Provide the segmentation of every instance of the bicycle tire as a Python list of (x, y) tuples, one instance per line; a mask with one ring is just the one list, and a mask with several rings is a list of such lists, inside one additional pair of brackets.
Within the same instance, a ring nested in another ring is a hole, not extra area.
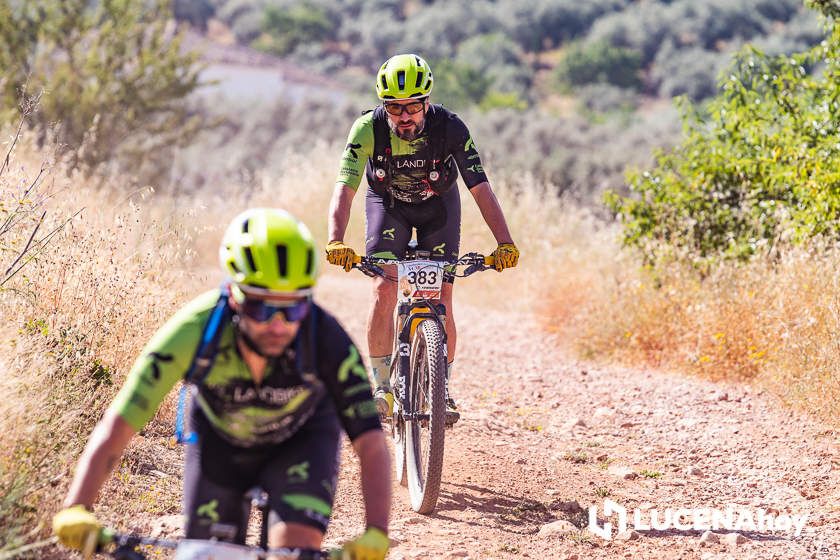
[(428, 415), (428, 421), (412, 420), (406, 422), (406, 449), (408, 484), (412, 510), (422, 514), (431, 513), (435, 508), (440, 491), (444, 454), (446, 409), (445, 400), (446, 366), (445, 340), (441, 323), (427, 318), (418, 325), (412, 341), (410, 357), (410, 369), (408, 383), (410, 392), (409, 407), (413, 413)]

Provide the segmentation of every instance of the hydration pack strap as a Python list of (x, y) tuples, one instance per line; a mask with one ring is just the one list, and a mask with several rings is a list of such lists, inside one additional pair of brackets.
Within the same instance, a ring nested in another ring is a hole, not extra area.
[(200, 340), (190, 366), (184, 376), (176, 411), (175, 439), (178, 444), (189, 444), (198, 442), (197, 433), (184, 431), (186, 399), (189, 384), (199, 387), (206, 377), (215, 362), (220, 340), (225, 326), (230, 321), (232, 314), (229, 303), (230, 287), (229, 281), (225, 281), (220, 288), (220, 295), (204, 326)]

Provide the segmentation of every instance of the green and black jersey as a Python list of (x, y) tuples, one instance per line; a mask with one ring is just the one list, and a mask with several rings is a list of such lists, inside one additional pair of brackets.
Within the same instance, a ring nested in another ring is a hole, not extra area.
[[(224, 327), (215, 363), (200, 386), (194, 402), (202, 411), (218, 434), (232, 444), (245, 447), (279, 443), (289, 438), (315, 414), (336, 411), (346, 432), (351, 440), (367, 430), (379, 428), (380, 424), (363, 363), (356, 348), (345, 331), (331, 315), (313, 304), (313, 309), (301, 325), (297, 338), (306, 337), (314, 316), (317, 323), (315, 342), (311, 360), (301, 359), (295, 354), (307, 346), (294, 341), (283, 354), (273, 359), (261, 384), (255, 383), (235, 344), (234, 325), (230, 323)], [(136, 430), (140, 431), (152, 417), (167, 394), (184, 375), (189, 367), (208, 317), (221, 294), (217, 288), (200, 296), (176, 313), (151, 339), (129, 373), (127, 380), (111, 406)], [(324, 398), (331, 400), (335, 407), (318, 407)], [(311, 372), (303, 365), (312, 362)]]
[[(403, 140), (389, 130), (393, 162), (389, 187), (396, 198), (405, 202), (415, 202), (429, 198), (435, 194), (424, 181), (427, 177), (432, 151), (429, 146), (431, 130), (439, 126), (443, 129), (434, 134), (435, 141), (446, 143), (443, 148), (433, 151), (441, 154), (445, 165), (449, 167), (450, 187), (457, 181), (456, 165), (468, 189), (488, 180), (478, 152), (465, 123), (457, 116), (439, 105), (432, 104), (427, 112), (424, 130), (417, 139), (410, 141)], [(351, 129), (345, 150), (342, 155), (339, 174), (336, 181), (356, 190), (360, 184), (364, 172), (371, 187), (377, 183), (370, 160), (374, 155), (375, 138), (374, 131), (374, 111), (370, 111), (358, 118)]]

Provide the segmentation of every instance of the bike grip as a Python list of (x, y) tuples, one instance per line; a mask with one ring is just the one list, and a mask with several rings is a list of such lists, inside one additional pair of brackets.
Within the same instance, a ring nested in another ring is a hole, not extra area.
[(495, 257), (492, 255), (488, 255), (484, 257), (484, 265), (486, 266), (493, 267), (495, 263)]
[(353, 260), (353, 264), (358, 264), (362, 262), (362, 257), (359, 255), (354, 255)]

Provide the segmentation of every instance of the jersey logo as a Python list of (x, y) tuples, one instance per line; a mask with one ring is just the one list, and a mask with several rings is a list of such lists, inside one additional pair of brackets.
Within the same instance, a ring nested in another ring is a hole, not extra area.
[(214, 499), (209, 502), (198, 507), (196, 511), (197, 515), (201, 517), (207, 517), (211, 522), (216, 523), (218, 522), (220, 518), (218, 512), (216, 511), (218, 506), (218, 499)]
[(151, 352), (149, 355), (152, 361), (151, 364), (151, 374), (154, 380), (155, 381), (159, 381), (161, 377), (160, 367), (158, 364), (158, 362), (168, 363), (173, 361), (174, 357), (170, 354), (162, 354), (155, 352)]
[(395, 240), (395, 228), (389, 228), (391, 229), (386, 229), (382, 231), (382, 235), (384, 239), (391, 240)]
[(309, 476), (308, 470), (310, 462), (306, 461), (301, 463), (290, 466), (286, 472), (289, 482), (294, 483), (304, 482), (308, 480)]
[(433, 247), (433, 251), (435, 254), (442, 255), (444, 254), (445, 250), (446, 243), (445, 242)]
[(476, 164), (469, 167), (467, 168), (471, 171), (475, 173), (482, 173), (484, 172), (483, 167), (481, 164)]
[(464, 149), (465, 152), (469, 152), (471, 150), (476, 150), (476, 147), (474, 142), (470, 136), (465, 144)]
[(345, 151), (349, 153), (352, 158), (356, 160), (358, 159), (358, 155), (355, 150), (360, 148), (362, 144), (358, 143), (348, 143), (346, 146)]
[(339, 382), (343, 383), (347, 381), (350, 373), (352, 373), (363, 380), (367, 381), (367, 375), (364, 367), (360, 362), (360, 357), (358, 352), (354, 345), (351, 345), (348, 350), (349, 354), (339, 366), (338, 377)]

